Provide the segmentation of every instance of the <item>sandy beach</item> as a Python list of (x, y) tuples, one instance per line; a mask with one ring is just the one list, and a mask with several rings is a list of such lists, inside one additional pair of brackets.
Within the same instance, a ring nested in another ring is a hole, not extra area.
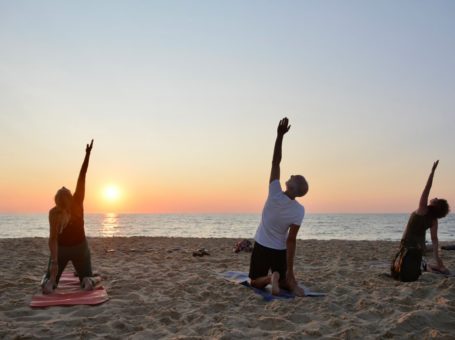
[[(398, 283), (385, 275), (389, 270), (389, 261), (398, 246), (398, 242), (372, 241), (298, 241), (296, 260), (296, 273), (306, 286), (328, 294), (322, 298), (302, 298), (265, 302), (250, 289), (221, 279), (217, 274), (226, 271), (248, 271), (250, 253), (233, 253), (234, 239), (208, 239), (131, 237), (127, 238), (89, 238), (94, 270), (101, 275), (110, 297), (110, 301), (98, 306), (53, 307), (46, 309), (32, 309), (28, 305), (33, 294), (38, 293), (38, 286), (48, 255), (47, 238), (0, 239), (1, 271), (0, 339), (63, 338), (153, 339), (162, 338), (191, 339), (237, 339), (241, 338), (294, 339), (328, 338), (357, 339), (379, 338), (450, 339), (455, 338), (455, 278), (445, 278), (435, 274), (425, 273), (417, 283)], [(455, 270), (455, 251), (442, 251), (442, 257), (449, 269)], [(193, 257), (192, 252), (201, 247), (208, 248), (210, 256)]]

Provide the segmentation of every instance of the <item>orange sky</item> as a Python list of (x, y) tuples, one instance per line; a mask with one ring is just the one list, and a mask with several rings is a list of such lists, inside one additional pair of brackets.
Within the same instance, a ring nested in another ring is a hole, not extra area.
[[(222, 171), (209, 162), (202, 162), (197, 166), (206, 170), (206, 174), (185, 171), (181, 166), (172, 173), (172, 168), (158, 169), (151, 171), (149, 177), (144, 176), (147, 171), (130, 172), (125, 169), (113, 171), (109, 166), (105, 166), (97, 160), (101, 151), (95, 142), (87, 178), (87, 186), (85, 208), (87, 212), (150, 213), (260, 212), (267, 193), (269, 160), (263, 159), (264, 166), (251, 168), (248, 162), (231, 171)], [(342, 169), (342, 165), (330, 164), (320, 168), (313, 164), (305, 167), (307, 171), (302, 172), (308, 179), (310, 186), (309, 194), (299, 200), (306, 206), (307, 212), (406, 212), (415, 208), (428, 173), (427, 169), (407, 175), (398, 166), (380, 169), (373, 167), (362, 168), (354, 162), (352, 171)], [(6, 171), (2, 172), (2, 189), (0, 195), (0, 212), (46, 212), (53, 204), (53, 195), (60, 186), (65, 185), (73, 191), (84, 149), (73, 152), (79, 154), (66, 168), (53, 176), (49, 175), (54, 167), (49, 163), (32, 177), (13, 167), (14, 161), (9, 162), (11, 174), (5, 177)], [(444, 183), (451, 180), (450, 175), (441, 162), (432, 191), (439, 196), (453, 199), (453, 189), (445, 187)], [(114, 200), (107, 199), (104, 192), (111, 184), (119, 189), (119, 197)], [(288, 166), (282, 166), (282, 186), (291, 172)], [(272, 139), (269, 143), (269, 149), (273, 143), (273, 131)], [(290, 164), (284, 159), (283, 164)], [(289, 151), (284, 154), (289, 157)], [(121, 175), (125, 170), (125, 176)]]

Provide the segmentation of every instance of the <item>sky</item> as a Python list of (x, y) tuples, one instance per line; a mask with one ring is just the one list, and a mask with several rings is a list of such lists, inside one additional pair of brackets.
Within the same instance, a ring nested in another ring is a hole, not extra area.
[[(311, 190), (300, 200), (308, 213), (409, 212), (415, 209), (433, 162), (440, 159), (431, 195), (448, 199), (449, 203), (455, 204), (455, 95), (455, 1), (41, 1), (0, 1), (0, 212), (46, 212), (52, 207), (54, 194), (63, 185), (74, 190), (87, 143), (95, 139), (88, 173), (85, 206), (87, 212), (150, 213), (187, 213), (260, 212), (266, 198), (277, 123), (286, 115), (292, 127), (284, 139), (281, 172), (282, 185), (291, 174), (303, 174), (307, 179)], [(118, 197), (110, 199), (103, 194), (111, 185), (118, 189)]]

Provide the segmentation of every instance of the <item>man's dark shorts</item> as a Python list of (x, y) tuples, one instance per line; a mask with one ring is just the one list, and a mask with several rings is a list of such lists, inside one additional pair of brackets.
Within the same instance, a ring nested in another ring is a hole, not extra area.
[(286, 279), (287, 263), (287, 253), (286, 249), (282, 250), (278, 250), (266, 247), (261, 245), (257, 242), (255, 242), (251, 258), (249, 276), (251, 279), (255, 279), (269, 275), (269, 269), (272, 273), (275, 272), (279, 272), (280, 276), (280, 281), (284, 281)]

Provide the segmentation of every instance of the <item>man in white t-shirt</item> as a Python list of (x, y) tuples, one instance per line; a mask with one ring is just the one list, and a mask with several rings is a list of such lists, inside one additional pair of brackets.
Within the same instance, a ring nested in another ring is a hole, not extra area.
[(298, 296), (304, 296), (304, 290), (298, 286), (293, 270), (296, 245), (296, 237), (304, 217), (305, 208), (294, 199), (303, 196), (308, 192), (308, 185), (304, 177), (300, 175), (292, 175), (286, 183), (286, 189), (283, 193), (279, 180), (280, 176), (280, 164), (282, 156), (282, 142), (284, 134), (289, 131), (288, 119), (284, 118), (279, 122), (273, 157), (268, 196), (263, 210), (260, 224), (256, 232), (254, 247), (251, 258), (249, 275), (252, 286), (261, 289), (272, 283), (272, 294), (279, 295), (280, 287), (289, 290)]

